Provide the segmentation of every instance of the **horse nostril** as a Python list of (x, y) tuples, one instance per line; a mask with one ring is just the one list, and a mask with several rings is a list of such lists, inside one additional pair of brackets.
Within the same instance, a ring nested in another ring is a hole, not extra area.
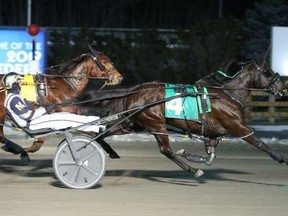
[(118, 80), (122, 81), (123, 80), (123, 76), (120, 75), (116, 78), (118, 78)]

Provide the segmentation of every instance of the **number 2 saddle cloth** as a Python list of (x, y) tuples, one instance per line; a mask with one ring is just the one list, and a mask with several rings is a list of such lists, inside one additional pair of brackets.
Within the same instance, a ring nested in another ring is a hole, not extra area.
[(174, 118), (181, 119), (194, 120), (199, 121), (199, 114), (211, 112), (211, 106), (207, 88), (198, 86), (189, 86), (178, 84), (165, 84), (165, 98), (172, 97), (184, 93), (189, 95), (169, 100), (165, 102), (165, 118)]

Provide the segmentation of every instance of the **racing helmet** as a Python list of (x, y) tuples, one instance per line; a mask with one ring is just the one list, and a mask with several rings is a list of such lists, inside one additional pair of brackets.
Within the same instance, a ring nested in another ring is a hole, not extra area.
[(4, 76), (2, 79), (3, 83), (4, 83), (5, 87), (7, 90), (12, 89), (14, 83), (17, 83), (18, 85), (18, 80), (20, 80), (24, 78), (24, 75), (16, 73), (17, 72), (10, 72), (5, 75)]

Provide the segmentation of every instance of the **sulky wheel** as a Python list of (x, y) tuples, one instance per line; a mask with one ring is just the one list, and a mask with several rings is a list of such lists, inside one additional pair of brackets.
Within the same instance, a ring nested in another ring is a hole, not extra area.
[(74, 159), (70, 148), (66, 139), (59, 146), (53, 160), (53, 165), (55, 174), (58, 179), (61, 183), (69, 188), (80, 189), (86, 189), (90, 188), (94, 186), (100, 181), (103, 176), (105, 172), (105, 166), (106, 164), (105, 155), (101, 147), (94, 141), (84, 136), (76, 136), (71, 139), (73, 147), (76, 153), (76, 160)]

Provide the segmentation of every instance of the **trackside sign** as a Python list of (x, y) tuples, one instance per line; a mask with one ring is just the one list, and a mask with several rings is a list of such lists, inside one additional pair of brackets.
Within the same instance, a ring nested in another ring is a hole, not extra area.
[(287, 43), (288, 35), (288, 27), (283, 27), (276, 26), (272, 27), (272, 56), (271, 54), (272, 60), (272, 69), (276, 72), (283, 76), (288, 76), (288, 41)]
[[(21, 28), (0, 28), (0, 74), (5, 74), (11, 71), (14, 71), (23, 74), (30, 74), (30, 64), (32, 60), (33, 55), (32, 54), (32, 38), (27, 31), (26, 27)], [(40, 72), (44, 72), (46, 61), (46, 31), (41, 30), (34, 38), (35, 42), (35, 60), (39, 62), (39, 66)]]

